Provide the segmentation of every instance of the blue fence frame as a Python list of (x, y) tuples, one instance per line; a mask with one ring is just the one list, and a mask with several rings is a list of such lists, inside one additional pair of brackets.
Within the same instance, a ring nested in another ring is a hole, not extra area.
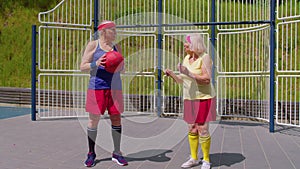
[(37, 35), (36, 29), (36, 25), (32, 25), (32, 59), (31, 72), (32, 70), (31, 76), (32, 74), (31, 81), (32, 79), (31, 84), (31, 120), (34, 121), (36, 120), (36, 63), (36, 33)]
[[(275, 14), (276, 6), (276, 1), (274, 0), (271, 1), (270, 20), (252, 21), (230, 22), (215, 22), (216, 17), (215, 16), (216, 5), (214, 0), (211, 1), (211, 22), (201, 22), (189, 23), (167, 24), (162, 24), (162, 10), (163, 0), (158, 0), (158, 24), (138, 25), (118, 25), (117, 28), (148, 27), (158, 27), (158, 37), (157, 41), (158, 45), (158, 63), (157, 68), (158, 72), (157, 81), (157, 87), (158, 91), (157, 96), (157, 115), (160, 116), (161, 114), (161, 100), (162, 78), (162, 42), (162, 27), (185, 26), (190, 26), (211, 25), (211, 38), (210, 40), (212, 45), (211, 49), (211, 53), (213, 60), (215, 56), (214, 48), (215, 46), (215, 25), (225, 25), (248, 24), (261, 24), (266, 23), (270, 25), (270, 65), (274, 65), (270, 67), (270, 100), (269, 131), (274, 133), (274, 102), (275, 72), (274, 68), (275, 62), (275, 34), (275, 22), (276, 12)], [(36, 121), (36, 63), (36, 25), (32, 25), (32, 87), (31, 85), (32, 92), (31, 97), (32, 95), (32, 115), (31, 117), (32, 121)], [(99, 5), (98, 0), (94, 0), (94, 20), (93, 18), (94, 26), (94, 31), (97, 32), (98, 18), (98, 13)], [(214, 85), (215, 79), (212, 77)], [(214, 69), (213, 72), (214, 75)]]
[(274, 107), (275, 97), (274, 93), (275, 83), (275, 58), (275, 44), (276, 46), (275, 37), (275, 20), (276, 16), (275, 12), (276, 4), (275, 0), (273, 0), (271, 1), (270, 20), (270, 60), (270, 100), (270, 106), (269, 111), (270, 109), (269, 122), (269, 130), (270, 132), (274, 132)]

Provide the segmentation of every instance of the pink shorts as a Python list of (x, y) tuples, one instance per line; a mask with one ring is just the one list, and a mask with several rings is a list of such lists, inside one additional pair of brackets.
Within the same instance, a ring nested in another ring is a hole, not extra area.
[(189, 124), (199, 123), (200, 124), (204, 124), (205, 122), (214, 121), (216, 120), (216, 99), (214, 98), (211, 99), (199, 100), (184, 100), (184, 120)]
[(103, 115), (106, 110), (108, 110), (108, 114), (112, 115), (121, 114), (124, 110), (124, 106), (123, 99), (122, 90), (109, 90), (111, 89), (103, 90), (98, 90), (88, 89), (87, 93), (86, 102), (86, 112), (87, 112), (98, 115), (102, 114)]

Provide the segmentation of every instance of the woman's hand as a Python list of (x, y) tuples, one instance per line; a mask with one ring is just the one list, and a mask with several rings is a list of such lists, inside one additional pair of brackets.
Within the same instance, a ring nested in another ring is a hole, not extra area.
[(188, 76), (190, 72), (189, 71), (184, 65), (183, 67), (181, 63), (178, 63), (177, 67), (180, 73), (184, 74)]
[(165, 69), (164, 73), (167, 75), (165, 76), (169, 76), (173, 79), (178, 83), (182, 83), (183, 82), (180, 76), (177, 76), (173, 71), (169, 69)]
[(189, 71), (187, 67), (181, 65), (183, 64), (179, 63), (178, 65), (178, 69), (180, 72), (180, 73), (184, 74), (189, 77), (193, 79), (196, 79), (197, 80), (195, 75), (191, 72)]
[(165, 69), (164, 74), (165, 72), (166, 76), (171, 76), (169, 75), (173, 74), (173, 71), (169, 69)]

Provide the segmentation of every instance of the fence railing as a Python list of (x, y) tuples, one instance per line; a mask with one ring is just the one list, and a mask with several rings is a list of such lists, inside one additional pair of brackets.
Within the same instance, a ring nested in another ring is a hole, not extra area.
[[(105, 0), (97, 1), (86, 0), (80, 1), (64, 0), (52, 10), (39, 14), (39, 20), (42, 25), (39, 30), (40, 41), (39, 52), (39, 69), (43, 73), (79, 72), (77, 63), (80, 50), (80, 43), (72, 43), (77, 41), (82, 42), (92, 36), (92, 15), (91, 5), (95, 4), (93, 22), (96, 29), (99, 20), (114, 20), (117, 24), (119, 36), (118, 42), (122, 47), (124, 55), (128, 63), (130, 72), (148, 76), (148, 88), (142, 88), (142, 85), (128, 83), (130, 91), (137, 90), (134, 94), (146, 95), (157, 94), (156, 100), (150, 97), (145, 100), (151, 99), (150, 106), (142, 107), (141, 110), (156, 108), (159, 113), (162, 105), (162, 112), (182, 112), (182, 103), (175, 98), (181, 95), (180, 88), (168, 82), (167, 78), (161, 75), (161, 68), (176, 68), (180, 56), (184, 56), (182, 48), (182, 38), (187, 33), (196, 32), (205, 35), (210, 50), (210, 54), (215, 62), (213, 74), (216, 74), (217, 98), (220, 103), (219, 116), (242, 116), (253, 117), (270, 121), (270, 131), (274, 131), (274, 116), (278, 124), (289, 125), (292, 118), (297, 119), (292, 123), (299, 127), (299, 106), (289, 107), (296, 114), (280, 116), (280, 112), (275, 112), (274, 107), (275, 102), (279, 111), (279, 102), (284, 102), (289, 97), (279, 98), (289, 91), (297, 93), (299, 84), (298, 78), (293, 77), (291, 81), (279, 83), (275, 79), (279, 76), (299, 75), (299, 54), (297, 50), (299, 46), (299, 14), (300, 0), (266, 1), (262, 0), (254, 1), (204, 1), (192, 0), (188, 1), (176, 0), (172, 1), (160, 0), (156, 1), (146, 0), (129, 0), (117, 1)], [(124, 104), (132, 103), (131, 107), (135, 105), (147, 105), (143, 96), (136, 97), (132, 95), (132, 101)], [(129, 83), (137, 81), (141, 84), (146, 84), (138, 78), (131, 81), (131, 74), (127, 74), (126, 78)], [(253, 105), (251, 112), (243, 108), (245, 99), (248, 104)], [(299, 99), (298, 95), (292, 95), (294, 99), (289, 99), (291, 104), (298, 103)], [(168, 109), (168, 105), (179, 105), (178, 110)], [(173, 94), (174, 98), (170, 99), (176, 104), (163, 100)], [(46, 88), (38, 88), (45, 91), (50, 86), (45, 83)], [(296, 86), (292, 88), (280, 88), (280, 86)], [(147, 69), (137, 69), (146, 65)], [(126, 96), (125, 102), (131, 99)], [(71, 44), (64, 49), (65, 44)], [(268, 110), (265, 104), (270, 104)], [(275, 91), (280, 95), (274, 96)], [(69, 63), (69, 67), (62, 63)], [(268, 76), (265, 81), (263, 76)], [(265, 103), (261, 100), (269, 100)], [(150, 107), (156, 103), (156, 107)], [(225, 103), (222, 99), (228, 100)], [(260, 100), (258, 104), (256, 100)]]
[(8, 104), (25, 105), (30, 105), (31, 103), (31, 89), (29, 88), (21, 88), (5, 87), (1, 87), (0, 90), (0, 103)]
[[(265, 116), (268, 116), (269, 102), (268, 100), (258, 100), (236, 99), (219, 99), (218, 102), (219, 111), (226, 117), (226, 113), (229, 116), (234, 116), (235, 113), (237, 118), (242, 116), (255, 118), (261, 117), (261, 120), (266, 120)], [(82, 104), (78, 104), (77, 100), (84, 101), (84, 98), (79, 98), (85, 96), (85, 93), (68, 92), (59, 90), (55, 90), (51, 91), (47, 90), (41, 90), (40, 93), (41, 96), (48, 96), (47, 98), (48, 101), (42, 101), (40, 106), (44, 107), (44, 111), (47, 111), (47, 106), (51, 105), (51, 107), (61, 107), (78, 108), (78, 105), (84, 105)], [(31, 89), (27, 88), (22, 88), (2, 87), (0, 90), (0, 103), (10, 105), (10, 104), (24, 106), (30, 106), (31, 102)], [(278, 109), (277, 110), (278, 119), (279, 119), (278, 123), (289, 123), (296, 126), (299, 122), (299, 112), (300, 102), (296, 102), (278, 101), (277, 104)], [(154, 108), (154, 105), (151, 105), (154, 96), (150, 95), (124, 95), (124, 104), (130, 105), (132, 106), (126, 106), (126, 111), (129, 112), (135, 111), (142, 112), (146, 112)], [(172, 112), (172, 115), (180, 115), (182, 112), (182, 98), (175, 96), (164, 96), (163, 99), (165, 103), (164, 106), (164, 111), (168, 116), (168, 112)], [(66, 101), (62, 102), (55, 99), (48, 98), (50, 96), (49, 93), (53, 93), (53, 96), (61, 98)], [(259, 112), (264, 114), (258, 115)], [(84, 110), (84, 107), (80, 107), (80, 108)], [(78, 98), (75, 100), (72, 98)], [(56, 113), (60, 113), (59, 111)]]
[[(41, 109), (40, 113), (47, 112), (52, 108), (64, 110), (61, 108), (78, 108), (82, 110), (80, 114), (85, 113), (84, 108), (85, 104), (81, 102), (85, 102), (85, 92), (79, 92), (60, 90), (40, 90), (36, 95), (37, 98), (39, 96), (40, 100), (35, 101), (40, 104), (39, 105)], [(22, 88), (2, 87), (0, 90), (0, 104), (16, 105), (23, 106), (31, 106), (31, 88)], [(151, 95), (124, 94), (125, 111), (130, 112), (146, 112), (153, 111), (155, 108), (153, 100), (155, 96)], [(163, 100), (165, 103), (164, 107), (165, 112), (171, 112), (175, 114), (175, 115), (179, 115), (182, 111), (180, 106), (182, 105), (182, 98), (174, 96), (164, 96)], [(79, 114), (74, 113), (74, 117)], [(57, 114), (60, 114), (60, 111), (57, 111)]]

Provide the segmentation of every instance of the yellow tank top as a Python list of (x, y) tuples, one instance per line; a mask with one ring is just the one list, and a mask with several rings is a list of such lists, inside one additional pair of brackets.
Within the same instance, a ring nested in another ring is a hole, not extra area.
[[(188, 100), (203, 99), (209, 99), (214, 97), (215, 95), (215, 93), (213, 85), (211, 83), (207, 85), (200, 85), (193, 79), (183, 74), (180, 74), (183, 80), (183, 98)], [(204, 53), (196, 60), (192, 63), (190, 65), (189, 61), (190, 55), (185, 56), (185, 57), (182, 64), (184, 66), (191, 72), (195, 74), (201, 75), (202, 73), (201, 67), (202, 67), (203, 62), (202, 60), (203, 56), (207, 55), (208, 54)]]

